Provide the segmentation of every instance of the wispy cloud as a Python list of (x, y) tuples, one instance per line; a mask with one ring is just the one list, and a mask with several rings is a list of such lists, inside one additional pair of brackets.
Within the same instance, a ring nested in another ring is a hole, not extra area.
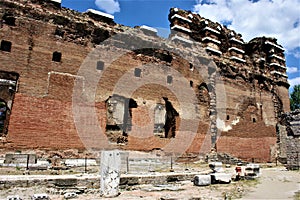
[(198, 0), (198, 4), (194, 6), (194, 12), (198, 13), (202, 16), (219, 22), (226, 21), (231, 22), (228, 27), (235, 30), (243, 35), (243, 38), (247, 41), (255, 37), (264, 36), (274, 37), (278, 39), (280, 44), (281, 44), (287, 49), (294, 49), (300, 46), (300, 26), (299, 22), (300, 4), (300, 0), (262, 0), (258, 1), (240, 0)]
[(300, 77), (295, 77), (297, 78), (288, 79), (289, 85), (290, 83), (290, 88), (292, 88), (296, 85), (299, 85), (300, 83)]
[(117, 12), (120, 12), (120, 5), (118, 1), (116, 0), (95, 0), (95, 5), (100, 9), (108, 13), (113, 14)]
[(296, 67), (287, 67), (287, 73), (291, 74), (294, 73), (298, 72), (298, 68)]

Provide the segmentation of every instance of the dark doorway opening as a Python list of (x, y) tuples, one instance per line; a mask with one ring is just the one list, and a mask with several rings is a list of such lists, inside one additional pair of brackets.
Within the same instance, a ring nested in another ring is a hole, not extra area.
[(164, 97), (166, 113), (166, 119), (164, 127), (165, 131), (165, 138), (174, 138), (176, 134), (176, 128), (178, 125), (179, 114), (175, 109), (172, 104), (168, 99)]

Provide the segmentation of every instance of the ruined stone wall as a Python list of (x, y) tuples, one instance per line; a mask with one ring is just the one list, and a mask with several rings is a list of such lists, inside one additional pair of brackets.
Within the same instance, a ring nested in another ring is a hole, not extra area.
[(284, 54), (284, 49), (277, 42), (275, 38), (270, 38), (262, 37), (253, 39), (247, 43), (242, 39), (242, 35), (233, 31), (218, 23), (211, 21), (193, 13), (176, 8), (172, 8), (169, 15), (170, 25), (172, 31), (171, 38), (179, 40), (184, 40), (200, 42), (209, 55), (211, 56), (217, 65), (218, 79), (222, 80), (219, 87), (225, 87), (226, 94), (217, 96), (225, 104), (217, 109), (219, 116), (216, 121), (220, 133), (216, 145), (217, 152), (230, 152), (234, 156), (251, 161), (250, 158), (259, 161), (275, 161), (276, 149), (275, 127), (280, 117), (285, 111), (289, 111), (288, 87)]
[(278, 140), (277, 140), (279, 148), (278, 158), (281, 162), (285, 163), (288, 169), (299, 169), (300, 165), (300, 115), (300, 111), (299, 109), (282, 115), (280, 121), (277, 126), (277, 134)]
[[(13, 102), (7, 132), (2, 139), (4, 149), (42, 148), (51, 149), (85, 148), (78, 134), (78, 128), (74, 122), (74, 110), (72, 110), (72, 98), (75, 92), (78, 97), (89, 102), (95, 101), (97, 120), (90, 122), (82, 121), (82, 124), (91, 123), (105, 131), (112, 144), (120, 148), (149, 151), (168, 146), (174, 137), (184, 143), (188, 141), (189, 145), (184, 151), (197, 154), (208, 152), (212, 146), (221, 152), (228, 152), (235, 156), (245, 159), (254, 158), (260, 161), (272, 161), (271, 151), (276, 142), (275, 128), (278, 118), (283, 111), (288, 111), (289, 106), (284, 57), (282, 47), (276, 43), (276, 39), (258, 38), (248, 43), (244, 42), (240, 35), (218, 24), (186, 11), (171, 9), (170, 18), (172, 33), (168, 41), (140, 28), (131, 29), (114, 23), (112, 19), (91, 12), (79, 13), (63, 8), (56, 2), (35, 0), (28, 1), (22, 0), (15, 1), (3, 0), (3, 5), (0, 9), (1, 25), (0, 33), (1, 45), (11, 43), (11, 48), (8, 52), (5, 48), (0, 50), (1, 70), (6, 73), (15, 72), (18, 78), (6, 78), (12, 81), (17, 81), (16, 91), (12, 94)], [(154, 108), (159, 105), (164, 107), (166, 115), (171, 116), (164, 122), (166, 133), (154, 136), (153, 127), (147, 127), (155, 113)], [(151, 79), (164, 81), (144, 84), (137, 88), (129, 96), (121, 93), (152, 74), (156, 75)], [(197, 97), (193, 101), (183, 93), (178, 96), (178, 91), (182, 92), (182, 88), (186, 88)], [(220, 96), (214, 92), (223, 87), (225, 93)], [(195, 134), (189, 138), (191, 127), (195, 127)], [(114, 130), (116, 126), (125, 127), (125, 130)], [(218, 102), (223, 102), (221, 107), (216, 108)], [(109, 43), (101, 42), (110, 37)], [(113, 61), (108, 67), (108, 63), (113, 57)], [(127, 76), (126, 81), (118, 85)], [(91, 91), (96, 85), (96, 92)], [(218, 134), (222, 135), (216, 140)]]

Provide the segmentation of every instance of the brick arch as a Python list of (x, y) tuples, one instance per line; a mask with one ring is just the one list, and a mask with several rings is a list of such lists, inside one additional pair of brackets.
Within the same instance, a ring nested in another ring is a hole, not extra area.
[(197, 88), (197, 92), (196, 92), (199, 103), (199, 107), (200, 113), (201, 118), (205, 120), (206, 118), (208, 121), (209, 117), (210, 99), (211, 98), (209, 92), (211, 91), (208, 85), (204, 82), (202, 82)]
[(254, 122), (255, 121), (253, 120), (254, 118), (256, 123), (256, 120), (261, 120), (262, 118), (261, 114), (258, 108), (257, 107), (255, 98), (249, 98), (251, 97), (244, 98), (246, 97), (240, 97), (241, 101), (241, 102), (238, 106), (238, 111), (237, 115), (243, 119), (250, 122)]
[[(165, 112), (165, 118), (162, 126), (162, 123), (160, 128), (163, 128), (163, 132), (160, 137), (169, 138), (174, 138), (180, 124), (180, 115), (179, 111), (181, 110), (179, 100), (173, 92), (168, 88), (158, 84), (146, 84), (136, 90), (133, 94), (132, 99), (139, 99), (141, 96), (144, 100), (143, 104), (144, 103), (147, 108), (148, 103), (152, 104), (154, 103), (156, 107), (159, 105), (163, 106)], [(134, 119), (145, 118), (145, 116), (139, 114), (139, 108), (134, 111), (135, 114)], [(149, 115), (155, 114), (155, 108), (152, 113)], [(155, 127), (155, 123), (154, 126)]]
[(209, 104), (210, 97), (209, 92), (210, 90), (211, 92), (211, 88), (209, 84), (208, 86), (207, 84), (203, 82), (204, 83), (201, 83), (198, 87), (199, 94), (201, 91), (203, 96), (204, 95), (206, 95), (201, 97), (204, 102), (208, 104)]

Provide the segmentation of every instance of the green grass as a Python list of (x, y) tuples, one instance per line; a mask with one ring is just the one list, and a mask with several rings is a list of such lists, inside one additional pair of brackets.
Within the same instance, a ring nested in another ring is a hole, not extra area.
[(225, 199), (225, 196), (227, 200), (235, 199), (239, 199), (242, 198), (246, 191), (250, 188), (252, 188), (259, 184), (259, 179), (255, 179), (251, 180), (239, 180), (241, 181), (230, 183), (236, 185), (229, 190), (222, 193), (222, 198)]
[(295, 193), (293, 197), (294, 200), (300, 200), (300, 190), (296, 192)]

